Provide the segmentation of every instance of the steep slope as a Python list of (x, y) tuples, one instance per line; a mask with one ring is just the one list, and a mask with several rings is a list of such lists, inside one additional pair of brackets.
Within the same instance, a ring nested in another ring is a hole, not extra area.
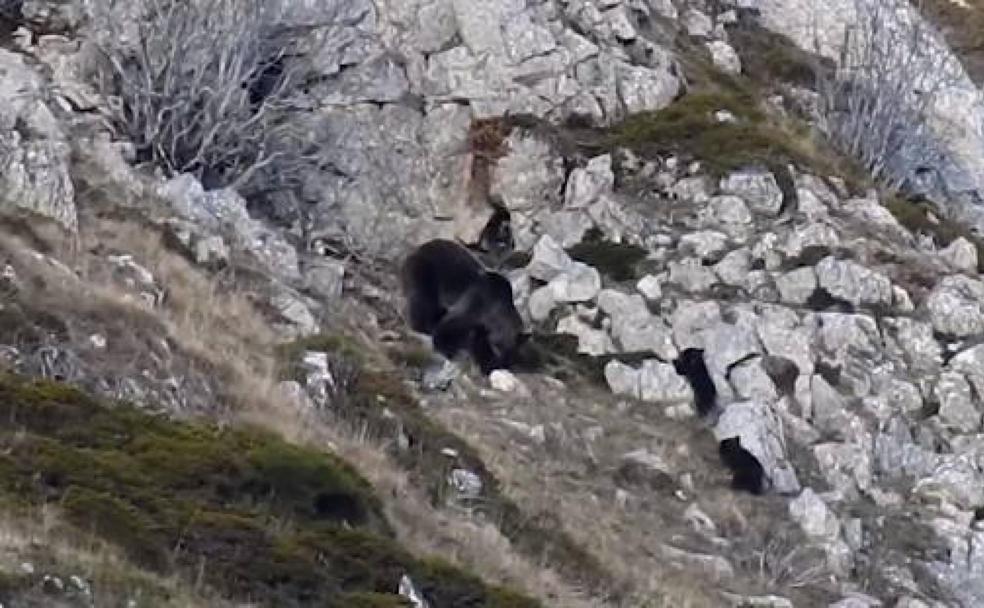
[[(336, 38), (297, 100), (324, 162), (296, 193), (248, 201), (229, 188), (206, 189), (192, 174), (159, 175), (106, 125), (114, 104), (94, 94), (84, 70), (98, 36), (76, 3), (23, 4), (19, 32), (0, 49), (0, 249), (5, 259), (0, 296), (0, 351), (3, 355), (0, 497), (12, 523), (0, 546), (0, 592), (11, 605), (98, 605), (131, 600), (153, 605), (400, 605), (419, 592), (429, 606), (977, 606), (984, 600), (984, 428), (984, 257), (978, 235), (934, 205), (879, 191), (810, 126), (816, 58), (764, 28), (747, 3), (414, 0), (407, 2), (344, 0)], [(399, 258), (417, 242), (438, 235), (474, 242), (493, 211), (491, 202), (509, 210), (517, 251), (502, 265), (534, 338), (514, 371), (484, 378), (469, 363), (447, 366), (406, 326), (397, 280)], [(734, 492), (718, 455), (718, 440), (735, 436), (762, 463), (774, 486), (765, 497)], [(690, 347), (702, 348), (722, 412), (706, 420), (695, 417), (692, 389), (672, 365)]]

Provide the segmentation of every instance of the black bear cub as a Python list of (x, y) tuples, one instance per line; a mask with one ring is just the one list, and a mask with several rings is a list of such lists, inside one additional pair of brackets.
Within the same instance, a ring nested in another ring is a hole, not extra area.
[(402, 287), (408, 301), (408, 317), (413, 330), (431, 335), (434, 348), (451, 360), (460, 350), (467, 350), (484, 375), (494, 370), (508, 367), (517, 349), (527, 336), (523, 331), (523, 322), (514, 304), (511, 286), (508, 280), (500, 274), (486, 270), (466, 248), (454, 241), (435, 239), (423, 244), (405, 259), (401, 274)]
[(687, 379), (694, 393), (697, 412), (700, 417), (705, 417), (715, 409), (717, 397), (716, 388), (705, 364), (703, 349), (695, 348), (687, 348), (681, 352), (679, 356), (673, 363), (676, 372)]
[(767, 488), (768, 480), (758, 459), (741, 445), (739, 436), (735, 436), (720, 441), (719, 452), (721, 459), (732, 472), (732, 489), (741, 490), (757, 495), (763, 494)]

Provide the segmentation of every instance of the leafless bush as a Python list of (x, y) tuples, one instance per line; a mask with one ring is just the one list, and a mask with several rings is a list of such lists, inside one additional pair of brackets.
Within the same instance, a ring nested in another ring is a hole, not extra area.
[(109, 0), (95, 4), (92, 27), (93, 37), (104, 59), (94, 75), (97, 88), (112, 102), (114, 126), (137, 146), (139, 160), (154, 162), (169, 174), (192, 173), (207, 187), (231, 186), (248, 195), (268, 189), (291, 187), (317, 159), (309, 143), (299, 88), (312, 72), (310, 57), (325, 42), (325, 32), (335, 26), (336, 0), (325, 0), (317, 23), (292, 26), (287, 20), (283, 0)]
[[(890, 189), (899, 189), (920, 169), (938, 166), (941, 156), (931, 116), (941, 95), (959, 81), (961, 73), (958, 63), (937, 40), (935, 34), (917, 18), (908, 4), (894, 1), (853, 0), (854, 20), (844, 31), (836, 69), (817, 68), (822, 128), (833, 143), (864, 166), (878, 183)], [(815, 50), (820, 55), (819, 34)]]

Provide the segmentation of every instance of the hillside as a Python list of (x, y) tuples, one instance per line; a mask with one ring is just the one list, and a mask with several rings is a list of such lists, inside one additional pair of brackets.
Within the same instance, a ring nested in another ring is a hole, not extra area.
[[(977, 225), (979, 193), (960, 177), (974, 166), (973, 132), (948, 136), (927, 106), (910, 107), (913, 84), (842, 68), (784, 31), (802, 2), (627, 0), (339, 0), (325, 3), (144, 0), (0, 2), (0, 602), (3, 606), (660, 607), (969, 607), (984, 604), (984, 242)], [(507, 213), (513, 246), (501, 259), (481, 255), (508, 279), (529, 338), (509, 370), (486, 376), (465, 356), (450, 364), (408, 326), (399, 263), (417, 244), (440, 236), (476, 246), (495, 214)], [(763, 496), (734, 490), (718, 442), (737, 436), (772, 482)], [(701, 348), (719, 410), (698, 417), (693, 387), (673, 364), (690, 348)], [(976, 81), (969, 36), (948, 6), (921, 5)], [(902, 153), (924, 145), (934, 156), (912, 160)], [(916, 188), (929, 172), (939, 187)]]

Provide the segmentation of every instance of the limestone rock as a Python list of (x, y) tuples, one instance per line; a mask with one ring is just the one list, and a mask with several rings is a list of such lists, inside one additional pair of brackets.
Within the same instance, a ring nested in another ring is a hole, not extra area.
[(967, 272), (976, 272), (978, 265), (978, 251), (974, 244), (963, 237), (959, 237), (946, 247), (939, 252), (940, 256), (949, 264), (957, 270)]
[(740, 74), (742, 70), (742, 66), (740, 58), (734, 48), (726, 42), (718, 40), (707, 42), (706, 46), (711, 55), (713, 63), (721, 70), (726, 73), (734, 75)]
[(951, 372), (943, 372), (934, 388), (934, 394), (939, 403), (939, 417), (947, 426), (963, 433), (972, 433), (981, 429), (982, 412), (975, 404), (970, 384), (962, 374)]
[(852, 261), (839, 260), (831, 256), (827, 256), (817, 264), (816, 271), (819, 285), (826, 290), (833, 296), (847, 301), (856, 306), (863, 305), (877, 305), (890, 306), (893, 299), (892, 286), (889, 279)]
[(818, 281), (816, 272), (813, 267), (806, 266), (786, 273), (776, 277), (775, 282), (782, 302), (801, 305), (806, 303), (818, 287)]
[(769, 217), (774, 217), (778, 214), (783, 202), (783, 194), (772, 173), (762, 170), (745, 170), (732, 173), (721, 180), (720, 189), (724, 194), (737, 195), (745, 201), (753, 212)]
[(527, 267), (527, 272), (532, 278), (544, 281), (550, 281), (559, 275), (568, 271), (573, 265), (573, 261), (560, 245), (550, 235), (544, 235), (537, 242), (532, 251), (532, 257)]
[(599, 197), (607, 195), (613, 191), (615, 178), (612, 169), (612, 155), (607, 154), (590, 159), (585, 167), (573, 169), (568, 179), (564, 196), (564, 206), (573, 209), (580, 209), (585, 208), (597, 201)]
[(932, 325), (936, 331), (958, 337), (965, 337), (984, 333), (984, 282), (960, 275), (947, 276), (940, 282), (927, 298), (926, 305)]

